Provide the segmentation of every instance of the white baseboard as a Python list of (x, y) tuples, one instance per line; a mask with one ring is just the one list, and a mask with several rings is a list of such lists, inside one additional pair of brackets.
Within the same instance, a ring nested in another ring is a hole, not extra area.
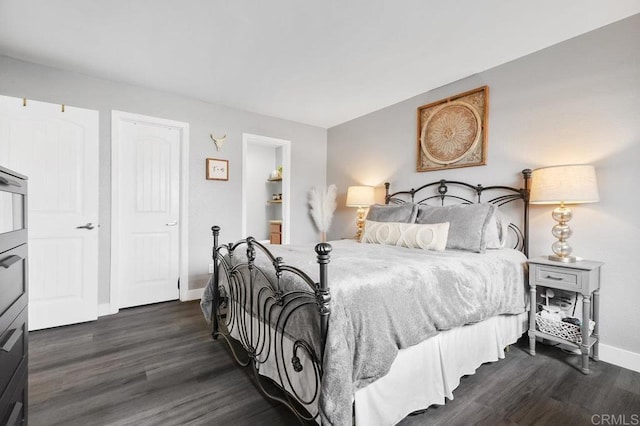
[(604, 344), (599, 344), (599, 356), (601, 360), (612, 364), (638, 372), (640, 372), (640, 354)]
[(110, 303), (101, 303), (103, 304), (98, 304), (98, 317), (115, 314), (120, 310), (117, 309), (113, 310)]
[[(119, 309), (112, 309), (111, 304), (109, 303), (102, 303), (98, 305), (98, 317), (115, 314), (119, 312)], [(198, 289), (187, 290), (185, 297), (182, 301), (197, 300), (201, 298), (205, 288), (200, 288)]]
[(204, 288), (201, 288), (197, 289), (192, 289), (187, 291), (185, 297), (180, 301), (187, 301), (200, 299), (202, 297), (204, 290)]

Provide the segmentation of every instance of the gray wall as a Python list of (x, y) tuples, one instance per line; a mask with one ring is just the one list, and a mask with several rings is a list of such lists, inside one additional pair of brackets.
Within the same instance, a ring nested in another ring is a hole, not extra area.
[[(241, 157), (243, 132), (288, 140), (292, 142), (291, 157), (292, 164), (291, 243), (314, 242), (316, 237), (306, 203), (306, 193), (311, 186), (326, 184), (326, 130), (319, 128), (233, 109), (171, 94), (95, 78), (0, 56), (0, 94), (98, 110), (100, 114), (100, 171), (99, 218), (100, 222), (99, 303), (107, 303), (109, 298), (111, 195), (110, 173), (111, 157), (111, 109), (182, 121), (190, 123), (189, 259), (190, 288), (202, 287), (206, 283), (208, 266), (210, 262), (211, 226), (216, 223), (222, 227), (222, 240), (233, 241), (241, 237)], [(229, 182), (209, 181), (205, 180), (205, 161), (207, 157), (221, 158), (230, 160), (230, 178)], [(222, 151), (217, 153), (208, 133), (220, 136), (226, 133), (228, 137)]]
[[(343, 207), (347, 186), (356, 184), (379, 185), (390, 180), (393, 188), (404, 189), (443, 178), (463, 179), (475, 183), (520, 185), (520, 169), (560, 164), (588, 163), (595, 164), (602, 202), (576, 206), (571, 224), (575, 234), (571, 239), (576, 255), (606, 262), (602, 276), (601, 333), (603, 343), (640, 354), (640, 284), (635, 267), (638, 257), (636, 249), (640, 240), (640, 197), (636, 196), (640, 178), (640, 14), (630, 18), (495, 68), (429, 92), (330, 129), (328, 133), (328, 183), (337, 183), (341, 195), (330, 237), (335, 238), (352, 235), (355, 229), (355, 210)], [(416, 107), (483, 85), (490, 86), (488, 164), (484, 166), (423, 173), (416, 173)], [(552, 218), (550, 206), (531, 206), (531, 256), (550, 254)]]

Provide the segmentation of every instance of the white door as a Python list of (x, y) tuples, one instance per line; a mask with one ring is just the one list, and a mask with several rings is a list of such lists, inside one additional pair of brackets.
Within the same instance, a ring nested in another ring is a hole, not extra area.
[(0, 96), (0, 163), (28, 177), (29, 307), (29, 329), (33, 330), (93, 320), (97, 319), (98, 244), (98, 111), (68, 107), (62, 112), (61, 105), (28, 100), (25, 107), (22, 99)]
[(135, 116), (127, 118), (114, 112), (113, 119), (114, 134), (113, 146), (117, 153), (113, 170), (115, 183), (113, 190), (113, 199), (117, 207), (113, 221), (116, 246), (116, 278), (119, 291), (119, 308), (179, 299), (179, 282), (180, 162), (181, 129), (168, 124), (163, 124), (161, 120)]

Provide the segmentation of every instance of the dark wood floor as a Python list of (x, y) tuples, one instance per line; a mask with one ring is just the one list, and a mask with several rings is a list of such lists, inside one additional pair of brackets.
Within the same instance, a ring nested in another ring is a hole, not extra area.
[[(246, 370), (236, 367), (222, 342), (213, 342), (196, 302), (172, 302), (123, 310), (119, 314), (101, 318), (95, 322), (30, 333), (29, 391), (30, 401), (30, 421), (32, 425), (293, 425), (300, 424), (286, 409), (265, 399), (253, 384)], [(401, 425), (462, 424), (581, 424), (590, 425), (593, 414), (625, 414), (630, 422), (632, 414), (640, 415), (640, 374), (604, 363), (594, 363), (592, 375), (584, 376), (576, 369), (580, 360), (555, 348), (541, 347), (536, 358), (526, 354), (522, 340), (508, 354), (506, 359), (496, 363), (483, 365), (475, 375), (463, 378), (460, 386), (454, 393), (455, 399), (440, 407), (432, 407), (424, 413), (404, 419)]]

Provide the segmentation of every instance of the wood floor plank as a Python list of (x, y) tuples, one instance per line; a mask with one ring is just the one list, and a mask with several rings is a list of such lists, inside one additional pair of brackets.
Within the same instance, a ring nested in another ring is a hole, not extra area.
[[(203, 319), (197, 302), (170, 302), (123, 310), (116, 315), (101, 317), (98, 321), (30, 333), (29, 377), (30, 421), (32, 425), (137, 425), (252, 425), (264, 426), (301, 424), (286, 408), (265, 398), (257, 388), (247, 368), (239, 368), (234, 362), (224, 342), (211, 340), (209, 327)], [(602, 362), (592, 364), (592, 375), (586, 376), (579, 372), (580, 356), (567, 354), (556, 348), (539, 345), (537, 355), (532, 358), (526, 351), (527, 342), (525, 337), (499, 362), (482, 365), (474, 375), (462, 378), (453, 400), (404, 419), (400, 425), (458, 425), (481, 424), (493, 425), (590, 424), (593, 414), (640, 414), (640, 374)]]

